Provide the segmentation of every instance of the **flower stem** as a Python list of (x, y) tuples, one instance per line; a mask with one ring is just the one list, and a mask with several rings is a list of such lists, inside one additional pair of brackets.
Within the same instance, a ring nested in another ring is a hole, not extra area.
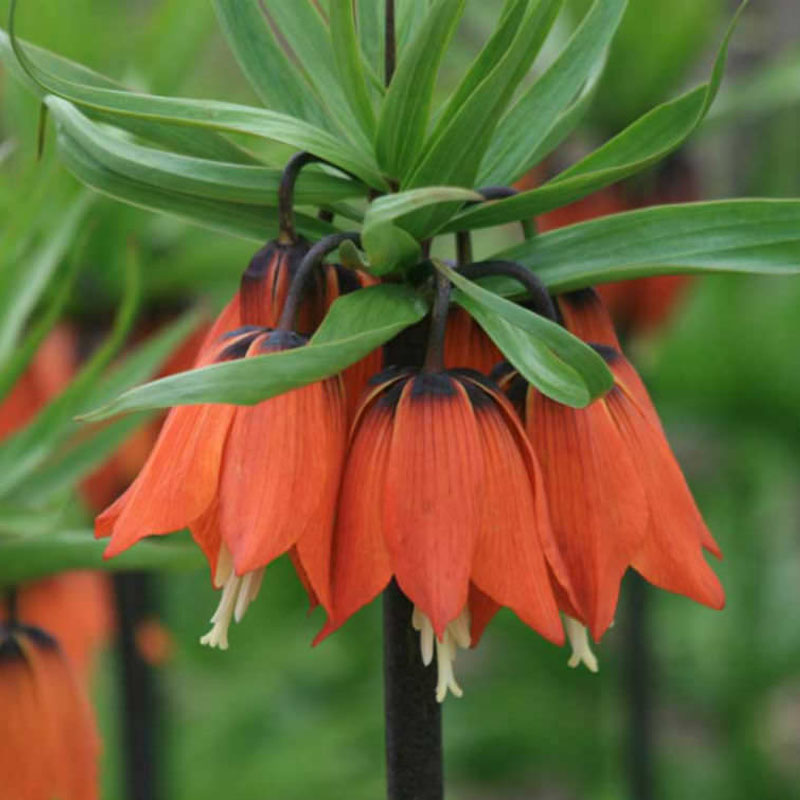
[(18, 623), (18, 591), (16, 587), (11, 587), (6, 592), (6, 601), (8, 626), (12, 627)]
[(649, 606), (649, 595), (647, 583), (636, 572), (627, 577), (623, 598), (625, 599), (623, 663), (624, 695), (627, 701), (629, 754), (628, 761), (628, 776), (630, 796), (640, 800), (652, 800), (655, 796), (653, 776), (655, 743), (653, 717), (654, 671), (653, 656), (648, 628)]
[(306, 285), (314, 269), (321, 264), (324, 257), (345, 241), (350, 241), (359, 246), (360, 242), (360, 235), (356, 232), (345, 232), (328, 235), (312, 246), (297, 269), (292, 281), (277, 328), (277, 330), (288, 331), (293, 329), (300, 304), (302, 300)]
[(120, 701), (123, 717), (123, 734), (125, 766), (124, 774), (125, 796), (130, 800), (157, 800), (163, 796), (159, 765), (162, 750), (159, 734), (162, 726), (161, 711), (161, 694), (156, 670), (144, 660), (136, 642), (136, 631), (141, 622), (152, 616), (155, 610), (154, 576), (143, 572), (115, 574), (113, 581), (118, 627), (117, 639), (118, 665), (121, 696)]
[(444, 345), (451, 287), (450, 282), (437, 271), (435, 275), (436, 287), (436, 295), (432, 312), (427, 347), (423, 369), (427, 372), (438, 372), (444, 368)]
[(393, 77), (396, 65), (396, 45), (395, 22), (395, 4), (394, 0), (386, 0), (385, 7), (385, 84), (388, 87)]
[(386, 718), (387, 796), (390, 800), (442, 800), (444, 794), (443, 783), (441, 706), (435, 698), (437, 676), (435, 665), (425, 667), (421, 660), (418, 639), (411, 625), (412, 605), (393, 580), (383, 594), (385, 712)]
[(514, 262), (497, 260), (477, 262), (468, 265), (459, 270), (460, 274), (472, 280), (493, 275), (504, 275), (515, 279), (525, 287), (530, 295), (530, 300), (526, 303), (535, 312), (553, 321), (558, 321), (557, 313), (551, 297), (546, 287), (538, 276), (523, 266)]
[(302, 168), (308, 164), (320, 161), (320, 159), (305, 151), (301, 151), (291, 157), (283, 171), (278, 192), (279, 240), (280, 244), (295, 244), (297, 240), (297, 234), (295, 226), (294, 209), (294, 194), (296, 182)]

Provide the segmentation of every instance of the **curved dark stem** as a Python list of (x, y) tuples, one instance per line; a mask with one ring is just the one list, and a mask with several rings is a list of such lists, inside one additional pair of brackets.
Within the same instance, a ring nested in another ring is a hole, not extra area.
[(394, 75), (396, 64), (396, 45), (395, 22), (395, 4), (394, 0), (386, 0), (385, 5), (385, 83), (388, 88)]
[(132, 572), (115, 574), (113, 581), (118, 627), (117, 635), (118, 671), (121, 700), (123, 751), (125, 764), (124, 771), (124, 796), (131, 800), (159, 800), (164, 797), (160, 756), (163, 749), (161, 739), (163, 729), (162, 698), (157, 670), (145, 661), (136, 643), (136, 633), (140, 624), (154, 614), (157, 603), (155, 576), (144, 572)]
[(465, 266), (473, 261), (472, 241), (470, 231), (460, 231), (455, 234), (456, 244), (456, 261), (459, 267)]
[(625, 602), (625, 630), (623, 654), (623, 672), (625, 680), (625, 695), (627, 699), (629, 751), (629, 787), (632, 800), (652, 800), (656, 796), (654, 779), (655, 743), (655, 730), (653, 717), (654, 695), (654, 671), (653, 656), (648, 628), (649, 596), (647, 583), (638, 574), (632, 573), (626, 587), (627, 592), (623, 594)]
[(294, 328), (296, 317), (308, 280), (315, 268), (319, 266), (325, 256), (345, 241), (350, 241), (360, 247), (360, 235), (356, 232), (345, 232), (328, 235), (313, 245), (304, 258), (294, 275), (277, 328), (281, 331), (288, 331)]
[(558, 316), (552, 299), (546, 287), (538, 276), (523, 266), (514, 262), (506, 261), (485, 261), (470, 264), (460, 269), (459, 273), (472, 280), (490, 276), (504, 275), (513, 278), (523, 285), (530, 295), (530, 302), (526, 303), (532, 310), (554, 322), (558, 322)]
[(283, 244), (294, 244), (297, 240), (297, 235), (295, 227), (294, 208), (294, 192), (297, 179), (303, 167), (310, 163), (319, 162), (323, 160), (307, 152), (301, 151), (291, 157), (283, 171), (278, 193), (279, 241)]
[(16, 587), (12, 587), (6, 591), (6, 599), (8, 623), (9, 627), (10, 627), (18, 623), (18, 591)]
[(518, 194), (518, 190), (512, 187), (506, 186), (489, 186), (485, 187), (481, 187), (475, 190), (478, 194), (482, 195), (485, 201), (503, 199), (514, 196)]
[(444, 344), (451, 288), (450, 281), (437, 271), (435, 275), (436, 289), (436, 295), (431, 315), (428, 343), (423, 370), (427, 372), (438, 372), (444, 368)]

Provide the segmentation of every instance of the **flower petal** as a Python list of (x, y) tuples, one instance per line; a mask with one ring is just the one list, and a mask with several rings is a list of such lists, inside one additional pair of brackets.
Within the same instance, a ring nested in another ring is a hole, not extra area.
[(620, 581), (641, 546), (648, 520), (648, 504), (633, 461), (628, 452), (628, 445), (621, 435), (604, 401), (599, 399), (585, 409), (574, 409), (557, 403), (530, 388), (527, 403), (526, 426), (534, 449), (540, 460), (554, 532), (577, 596), (577, 606), (595, 639), (599, 638), (613, 621), (618, 598)]
[(332, 617), (317, 639), (320, 640), (339, 627), (353, 614), (376, 597), (388, 584), (392, 576), (390, 557), (385, 543), (382, 519), (383, 502), (393, 421), (393, 409), (377, 403), (361, 415), (361, 421), (352, 438), (340, 490), (337, 515), (333, 538), (332, 569)]
[(472, 580), (479, 589), (501, 605), (509, 607), (527, 624), (546, 638), (558, 644), (563, 643), (563, 631), (541, 543), (540, 527), (550, 527), (542, 487), (533, 482), (535, 477), (529, 473), (520, 448), (529, 446), (518, 442), (494, 402), (487, 400), (493, 405), (476, 405), (475, 411), (482, 440), (482, 449), (486, 467), (480, 493), (482, 512), (482, 521), (472, 569)]
[(469, 579), (480, 518), (479, 500), (484, 469), (480, 438), (471, 403), (463, 386), (448, 376), (422, 373), (406, 383), (397, 406), (387, 472), (384, 517), (387, 544), (391, 554), (395, 575), (402, 590), (431, 621), (437, 636), (442, 637), (448, 624), (462, 612), (467, 601)]
[(216, 494), (223, 448), (236, 407), (229, 405), (176, 406), (168, 415), (154, 448), (140, 474), (127, 492), (97, 519), (97, 530), (100, 536), (113, 524), (112, 540), (104, 555), (110, 557), (123, 551), (145, 536), (171, 532), (185, 527), (202, 515), (207, 510)]

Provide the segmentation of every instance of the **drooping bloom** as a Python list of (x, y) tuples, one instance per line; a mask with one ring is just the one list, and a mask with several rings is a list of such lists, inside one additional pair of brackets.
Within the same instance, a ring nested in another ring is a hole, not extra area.
[[(79, 675), (88, 681), (94, 653), (111, 634), (113, 619), (106, 575), (76, 570), (26, 584), (20, 588), (18, 603), (23, 619), (54, 634)], [(26, 424), (52, 399), (70, 383), (76, 368), (76, 341), (72, 331), (63, 325), (55, 328), (45, 340), (18, 381), (0, 404), (0, 442)], [(0, 608), (0, 625), (8, 622)]]
[(11, 800), (93, 800), (98, 797), (97, 764), (99, 745), (90, 706), (75, 675), (55, 640), (39, 629), (16, 624), (10, 627), (0, 626), (0, 766), (0, 793)]
[[(259, 590), (264, 568), (278, 556), (289, 551), (299, 574), (314, 599), (329, 609), (329, 540), (345, 443), (345, 407), (340, 378), (336, 377), (284, 393), (253, 406), (214, 404), (176, 407), (170, 412), (150, 457), (132, 486), (96, 520), (96, 535), (112, 537), (105, 556), (113, 557), (147, 535), (164, 534), (188, 527), (209, 561), (215, 586), (224, 588), (211, 631), (202, 642), (225, 649), (231, 618), (239, 620)], [(251, 325), (229, 333), (200, 356), (203, 363), (278, 352), (305, 345), (301, 335)]]
[(642, 381), (621, 352), (609, 317), (596, 294), (590, 290), (559, 297), (559, 305), (568, 329), (586, 341), (595, 344), (615, 376), (615, 385), (609, 393), (582, 410), (557, 404), (527, 384), (514, 370), (507, 366), (496, 374), (501, 387), (505, 388), (523, 418), (529, 438), (541, 462), (553, 527), (578, 603), (570, 608), (569, 598), (558, 598), (565, 613), (585, 623), (597, 641), (613, 621), (621, 578), (630, 566), (656, 586), (684, 595), (713, 608), (722, 608), (725, 593), (703, 556), (703, 548), (719, 556), (719, 550), (696, 507)]
[(569, 584), (551, 532), (538, 464), (511, 405), (487, 378), (469, 370), (435, 372), (391, 369), (376, 378), (354, 424), (339, 500), (332, 555), (332, 613), (322, 636), (343, 624), (348, 617), (379, 594), (393, 577), (415, 607), (413, 624), (420, 632), (423, 658), (429, 663), (436, 643), (439, 672), (438, 698), (441, 702), (448, 689), (460, 694), (451, 669), (456, 649), (473, 643), (498, 606), (508, 606), (528, 625), (553, 642), (562, 643), (564, 637), (554, 593), (555, 583), (569, 597)]
[[(102, 575), (88, 571), (73, 571), (27, 583), (19, 588), (18, 599), (19, 616), (27, 623), (47, 631), (56, 639), (78, 675), (88, 683), (94, 657), (100, 646), (110, 638), (114, 624), (111, 599), (108, 582)], [(0, 615), (0, 624), (9, 622)]]

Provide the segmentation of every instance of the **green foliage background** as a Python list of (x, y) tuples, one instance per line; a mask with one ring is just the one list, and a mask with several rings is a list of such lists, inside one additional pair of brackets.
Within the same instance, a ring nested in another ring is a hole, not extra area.
[[(635, 343), (635, 352), (699, 503), (726, 556), (719, 569), (730, 603), (721, 615), (652, 591), (651, 634), (657, 661), (658, 796), (665, 798), (787, 798), (800, 796), (800, 627), (796, 614), (800, 567), (800, 443), (799, 282), (727, 276), (700, 280), (662, 338)], [(167, 716), (161, 752), (170, 798), (375, 798), (383, 794), (382, 703), (379, 608), (374, 604), (314, 651), (309, 643), (322, 621), (305, 613), (304, 596), (286, 562), (269, 569), (262, 594), (234, 632), (229, 653), (209, 652), (196, 643), (216, 600), (203, 571), (165, 575), (159, 583), (165, 622), (175, 637), (175, 655), (162, 672)], [(573, 798), (604, 800), (626, 796), (626, 691), (620, 657), (626, 622), (622, 618), (600, 647), (601, 671), (598, 677), (566, 669), (566, 653), (553, 649), (505, 613), (492, 626), (479, 649), (458, 660), (466, 696), (445, 708), (448, 774), (454, 798)], [(105, 0), (46, 3), (26, 18), (25, 35), (39, 44), (149, 90), (255, 102), (219, 35), (210, 3), (187, 0), (118, 4)], [(144, 308), (172, 308), (199, 297), (216, 306), (229, 294), (252, 249), (250, 244), (101, 199), (93, 208), (78, 292), (73, 292), (68, 315), (104, 331), (120, 295), (127, 242), (135, 239), (142, 267)], [(675, 90), (697, 62), (687, 57), (711, 51), (720, 3), (711, 3), (698, 23), (700, 3), (664, 3), (674, 24), (660, 42), (676, 59), (666, 66), (655, 55), (650, 0), (633, 3), (582, 139), (597, 129), (614, 130)], [(799, 128), (790, 85), (798, 73), (791, 71), (768, 114), (731, 99), (729, 123), (702, 131), (689, 156), (721, 159), (727, 170), (707, 170), (706, 197), (724, 190), (798, 197), (800, 178), (796, 144)], [(19, 145), (0, 167), (0, 214), (22, 226), (60, 217), (74, 204), (79, 188), (56, 161), (51, 136), (40, 164), (35, 164), (36, 101), (1, 73), (0, 145), (13, 138)], [(116, 797), (119, 777), (114, 654), (105, 655), (95, 687), (105, 739), (104, 796)], [(456, 56), (446, 74), (454, 84), (491, 20), (480, 11), (468, 17), (458, 34)], [(749, 49), (758, 24), (775, 20), (754, 12), (745, 19), (743, 37)], [(76, 505), (66, 517), (76, 527), (87, 523), (86, 513)], [(739, 166), (736, 143), (748, 148), (750, 170)], [(20, 197), (20, 185), (36, 186), (33, 197)], [(772, 52), (762, 52), (756, 69), (770, 60)]]

